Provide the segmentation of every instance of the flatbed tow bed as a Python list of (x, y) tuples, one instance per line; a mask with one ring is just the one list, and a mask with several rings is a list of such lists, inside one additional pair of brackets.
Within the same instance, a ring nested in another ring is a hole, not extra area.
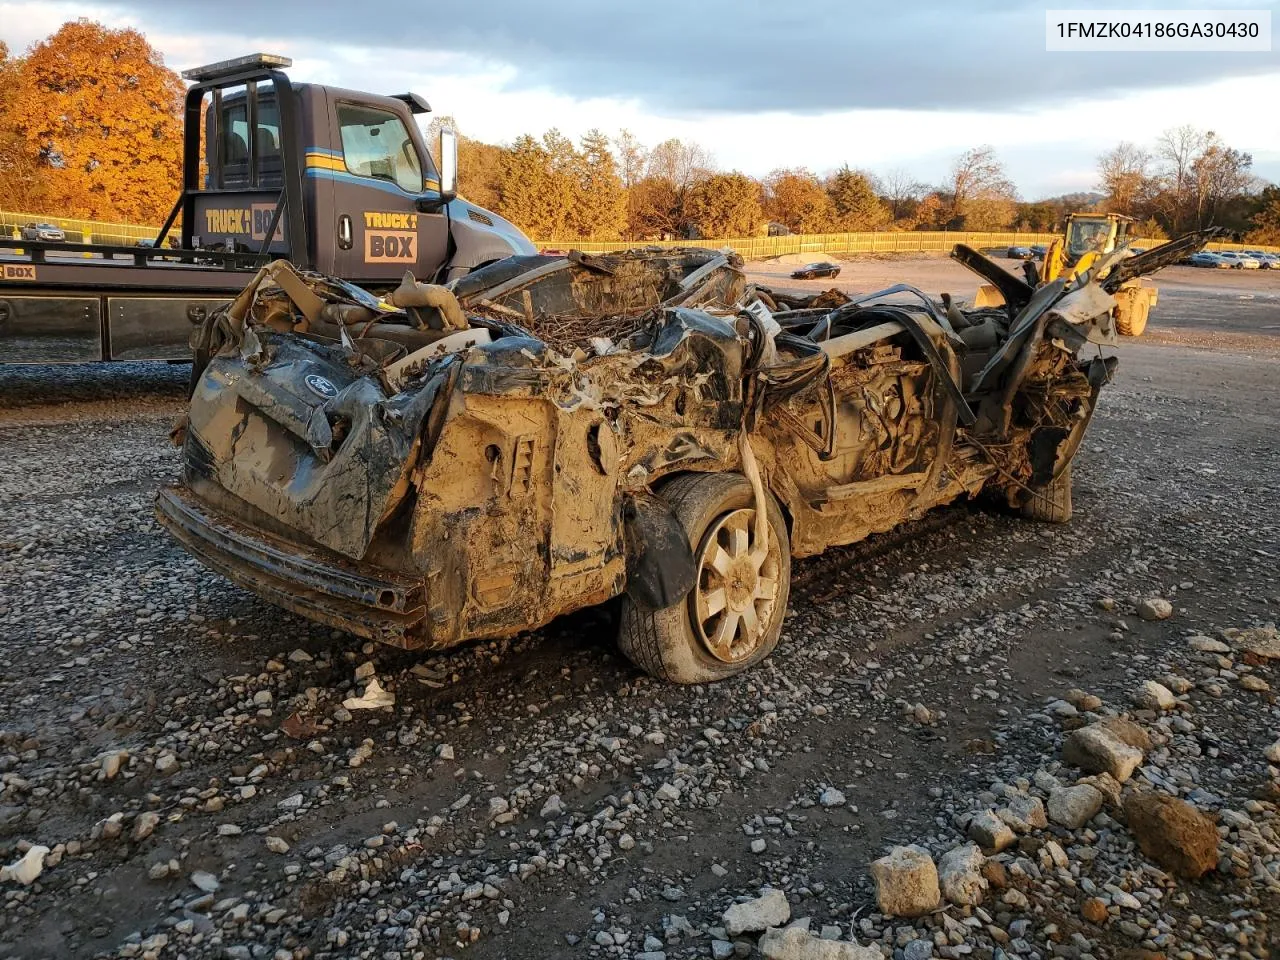
[(0, 355), (6, 363), (46, 363), (115, 360), (189, 360), (188, 338), (192, 327), (242, 289), (268, 257), (218, 251), (99, 246), (80, 243), (23, 241), (0, 238), (0, 270), (4, 283), (0, 290)]

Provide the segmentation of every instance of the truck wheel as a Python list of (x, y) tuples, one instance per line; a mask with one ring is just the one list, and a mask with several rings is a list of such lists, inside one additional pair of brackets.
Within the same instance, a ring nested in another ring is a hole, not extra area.
[(1072, 492), (1071, 463), (1068, 463), (1059, 475), (1046, 486), (1034, 489), (1019, 509), (1022, 516), (1037, 521), (1053, 523), (1066, 523), (1072, 518)]
[(1136, 337), (1141, 335), (1145, 330), (1149, 316), (1150, 302), (1146, 296), (1134, 296), (1119, 300), (1115, 313), (1115, 325), (1116, 331), (1120, 336)]
[(688, 535), (697, 569), (697, 582), (686, 598), (667, 608), (650, 611), (623, 594), (618, 643), (624, 655), (649, 675), (671, 682), (688, 684), (719, 681), (748, 669), (768, 657), (778, 643), (789, 597), (791, 556), (787, 528), (780, 509), (768, 493), (768, 543), (765, 551), (756, 551), (754, 496), (750, 483), (739, 474), (693, 474), (677, 478), (660, 491)]

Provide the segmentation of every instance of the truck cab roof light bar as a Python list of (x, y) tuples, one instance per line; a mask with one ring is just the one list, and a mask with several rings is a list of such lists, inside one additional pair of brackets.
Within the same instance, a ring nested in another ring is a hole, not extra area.
[(264, 53), (256, 53), (182, 71), (182, 78), (194, 82), (205, 82), (251, 70), (260, 69), (264, 70), (288, 68), (292, 65), (292, 58)]

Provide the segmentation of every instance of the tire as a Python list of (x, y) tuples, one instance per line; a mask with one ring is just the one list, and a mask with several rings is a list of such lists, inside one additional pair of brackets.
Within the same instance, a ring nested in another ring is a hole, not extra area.
[[(786, 522), (773, 497), (768, 494), (769, 552), (755, 569), (761, 576), (757, 582), (754, 572), (733, 579), (733, 586), (722, 586), (711, 560), (718, 545), (726, 562), (752, 563), (754, 500), (751, 484), (739, 474), (691, 474), (675, 478), (660, 491), (689, 537), (698, 571), (698, 582), (686, 598), (669, 607), (653, 610), (643, 608), (624, 593), (620, 612), (618, 646), (633, 664), (658, 679), (683, 684), (714, 682), (741, 673), (769, 657), (779, 640), (789, 598), (791, 555)], [(720, 612), (698, 622), (699, 606), (718, 593), (720, 602), (730, 601)], [(728, 639), (716, 652), (714, 627), (725, 626)], [(749, 609), (759, 627), (753, 632), (736, 609)], [(765, 595), (743, 597), (740, 592), (753, 586)], [(750, 541), (740, 538), (744, 523)], [(738, 606), (733, 603), (735, 587), (738, 592)], [(774, 583), (772, 593), (765, 584)], [(707, 627), (714, 631), (708, 640)]]
[(1057, 478), (1044, 487), (1034, 490), (1027, 501), (1022, 504), (1018, 511), (1024, 518), (1049, 523), (1066, 523), (1071, 519), (1073, 510), (1072, 503), (1072, 490), (1071, 463), (1068, 463)]
[(1115, 314), (1115, 325), (1116, 331), (1120, 336), (1135, 337), (1140, 336), (1145, 330), (1149, 317), (1150, 301), (1144, 296), (1130, 299), (1128, 309), (1124, 310), (1117, 308)]

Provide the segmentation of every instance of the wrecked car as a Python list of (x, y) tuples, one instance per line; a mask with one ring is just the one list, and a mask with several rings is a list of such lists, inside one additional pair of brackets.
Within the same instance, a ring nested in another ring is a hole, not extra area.
[(1190, 240), (1134, 257), (1123, 251), (1102, 258), (1087, 274), (1034, 288), (967, 246), (952, 254), (1002, 293), (1003, 305), (971, 310), (903, 284), (855, 298), (835, 290), (803, 297), (750, 284), (734, 253), (695, 249), (509, 258), (441, 287), (406, 279), (385, 297), (278, 262), (264, 268), (235, 302), (210, 316), (194, 335), (198, 363), (188, 415), (175, 434), (183, 449), (182, 480), (157, 495), (158, 520), (193, 556), (245, 589), (312, 620), (404, 648), (442, 649), (470, 639), (512, 636), (571, 611), (620, 597), (618, 644), (638, 667), (673, 682), (705, 682), (732, 675), (766, 658), (778, 643), (788, 600), (792, 561), (887, 530), (957, 498), (983, 495), (1035, 520), (1066, 521), (1071, 515), (1071, 462), (1116, 360), (1081, 355), (1086, 344), (1115, 344), (1113, 289), (1188, 253)]

